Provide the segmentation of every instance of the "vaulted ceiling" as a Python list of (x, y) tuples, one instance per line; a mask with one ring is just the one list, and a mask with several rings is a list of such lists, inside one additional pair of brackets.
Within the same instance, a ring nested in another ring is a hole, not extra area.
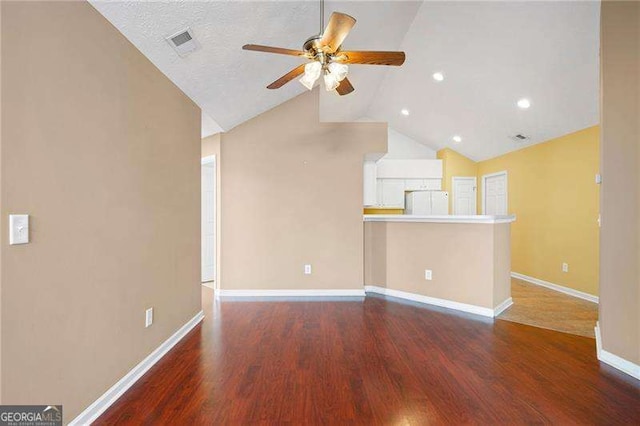
[[(488, 158), (525, 146), (510, 139), (519, 132), (531, 138), (525, 144), (536, 143), (593, 125), (598, 124), (599, 38), (599, 2), (504, 2), (326, 1), (325, 16), (336, 10), (354, 16), (358, 22), (343, 45), (350, 50), (405, 50), (408, 59), (401, 68), (350, 65), (349, 77), (357, 91), (343, 97), (322, 91), (320, 108), (322, 121), (351, 121), (366, 117), (388, 122), (396, 130), (433, 149), (450, 147), (476, 160)], [(281, 2), (156, 2), (91, 0), (93, 5), (203, 110), (203, 132), (210, 133), (227, 130), (304, 92), (306, 88), (294, 81), (277, 90), (266, 90), (266, 85), (301, 63), (297, 57), (242, 51), (242, 44), (254, 43), (299, 49), (307, 38), (319, 32), (319, 3), (315, 1)], [(202, 48), (181, 58), (164, 39), (187, 27), (191, 28)], [(519, 109), (515, 102), (521, 98), (529, 98), (532, 106), (526, 110)], [(437, 83), (431, 76), (436, 70), (444, 74), (445, 80)], [(453, 135), (462, 136), (462, 143), (452, 142)], [(409, 115), (401, 115), (400, 109), (408, 109)]]

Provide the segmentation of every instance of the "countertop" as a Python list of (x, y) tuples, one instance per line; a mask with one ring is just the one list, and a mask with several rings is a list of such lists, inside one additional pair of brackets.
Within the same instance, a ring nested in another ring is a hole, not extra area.
[(429, 223), (467, 223), (490, 224), (510, 223), (516, 220), (516, 215), (440, 215), (436, 216), (412, 215), (378, 215), (363, 215), (363, 222), (406, 222)]

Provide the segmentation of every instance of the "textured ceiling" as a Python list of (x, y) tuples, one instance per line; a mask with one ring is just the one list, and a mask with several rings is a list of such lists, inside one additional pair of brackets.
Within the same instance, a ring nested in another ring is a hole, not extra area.
[[(522, 147), (509, 139), (515, 133), (525, 133), (535, 143), (595, 124), (598, 120), (598, 92), (599, 2), (428, 2), (368, 1), (338, 2), (326, 1), (325, 16), (336, 10), (350, 14), (359, 21), (343, 45), (348, 49), (404, 50), (408, 55), (404, 67), (351, 66), (349, 76), (357, 91), (344, 97), (322, 91), (320, 107), (322, 121), (351, 121), (366, 116), (389, 122), (393, 128), (434, 149), (450, 146), (477, 161)], [(277, 90), (267, 90), (265, 86), (300, 63), (299, 58), (240, 50), (243, 44), (254, 43), (299, 49), (304, 40), (319, 31), (319, 7), (317, 1), (225, 2), (178, 2), (98, 1), (91, 0), (92, 4), (163, 72), (203, 109), (203, 134), (229, 129), (303, 92), (304, 88), (294, 81)], [(192, 29), (202, 48), (181, 59), (163, 38), (188, 26)], [(533, 106), (527, 111), (517, 110), (515, 103), (519, 97), (530, 97)], [(431, 78), (433, 71), (444, 71), (446, 79), (437, 85)], [(450, 142), (453, 134), (460, 134), (464, 141), (456, 146)], [(402, 108), (410, 109), (410, 116), (399, 115)]]
[[(179, 87), (201, 107), (207, 116), (214, 120), (222, 129), (227, 130), (305, 91), (305, 87), (294, 81), (277, 90), (266, 90), (267, 85), (301, 63), (300, 58), (240, 50), (243, 44), (252, 43), (300, 49), (305, 39), (320, 32), (320, 10), (318, 1), (276, 2), (176, 2), (98, 1), (91, 0), (91, 4), (115, 26), (144, 54)], [(338, 10), (356, 16), (359, 21), (344, 45), (360, 49), (398, 48), (419, 6), (418, 2), (326, 2), (325, 6), (326, 21), (332, 11)], [(199, 50), (183, 58), (179, 57), (164, 38), (187, 27), (191, 28), (201, 46)], [(353, 70), (353, 80), (364, 80), (368, 86), (376, 88), (384, 76), (384, 70), (368, 66), (369, 70)], [(361, 115), (368, 108), (373, 93), (362, 92), (350, 98), (350, 116), (356, 111)]]

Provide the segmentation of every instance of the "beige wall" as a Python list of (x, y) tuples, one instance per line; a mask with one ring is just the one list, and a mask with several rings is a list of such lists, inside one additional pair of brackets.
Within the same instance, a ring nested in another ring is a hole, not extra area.
[[(380, 123), (319, 123), (319, 94), (317, 90), (297, 97), (221, 135), (222, 216), (220, 285), (222, 289), (363, 289), (362, 165), (365, 152), (386, 152), (387, 126)], [(303, 275), (303, 264), (312, 264), (312, 275)]]
[(220, 146), (221, 134), (219, 133), (207, 137), (202, 139), (201, 155), (204, 159), (204, 157), (212, 156), (216, 156), (216, 161), (220, 155)]
[(386, 287), (387, 283), (387, 262), (386, 258), (387, 254), (386, 222), (364, 222), (364, 247), (365, 251), (364, 266), (364, 281), (365, 285), (373, 285), (381, 287)]
[[(367, 284), (493, 309), (510, 297), (510, 224), (478, 224), (365, 222), (365, 250), (367, 254), (365, 266)], [(424, 277), (426, 268), (433, 270), (433, 280), (427, 281)]]
[(599, 317), (603, 349), (634, 363), (640, 363), (640, 252), (639, 248), (640, 238), (640, 148), (640, 3), (603, 1), (601, 15), (601, 117), (601, 168), (603, 175), (601, 198), (602, 226), (600, 232), (600, 294)]
[[(200, 310), (200, 225), (200, 110), (96, 11), (86, 2), (2, 2), (2, 132), (1, 185), (2, 229), (8, 227), (8, 213), (31, 214), (31, 244), (10, 247), (6, 238), (2, 238), (1, 271), (2, 297), (2, 403), (7, 404), (64, 404), (65, 421), (70, 421)], [(144, 329), (144, 311), (154, 306), (154, 325)]]
[(493, 294), (494, 308), (505, 300), (511, 297), (511, 254), (512, 250), (511, 243), (511, 230), (513, 223), (509, 225), (504, 224), (493, 226), (493, 280), (494, 284), (493, 289)]

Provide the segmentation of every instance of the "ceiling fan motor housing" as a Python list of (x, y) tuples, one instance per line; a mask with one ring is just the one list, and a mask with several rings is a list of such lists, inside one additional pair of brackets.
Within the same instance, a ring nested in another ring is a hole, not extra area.
[(320, 61), (324, 65), (328, 63), (330, 59), (330, 55), (325, 52), (321, 43), (322, 35), (317, 35), (311, 37), (304, 42), (303, 46), (303, 50), (309, 54), (310, 59), (314, 59)]

